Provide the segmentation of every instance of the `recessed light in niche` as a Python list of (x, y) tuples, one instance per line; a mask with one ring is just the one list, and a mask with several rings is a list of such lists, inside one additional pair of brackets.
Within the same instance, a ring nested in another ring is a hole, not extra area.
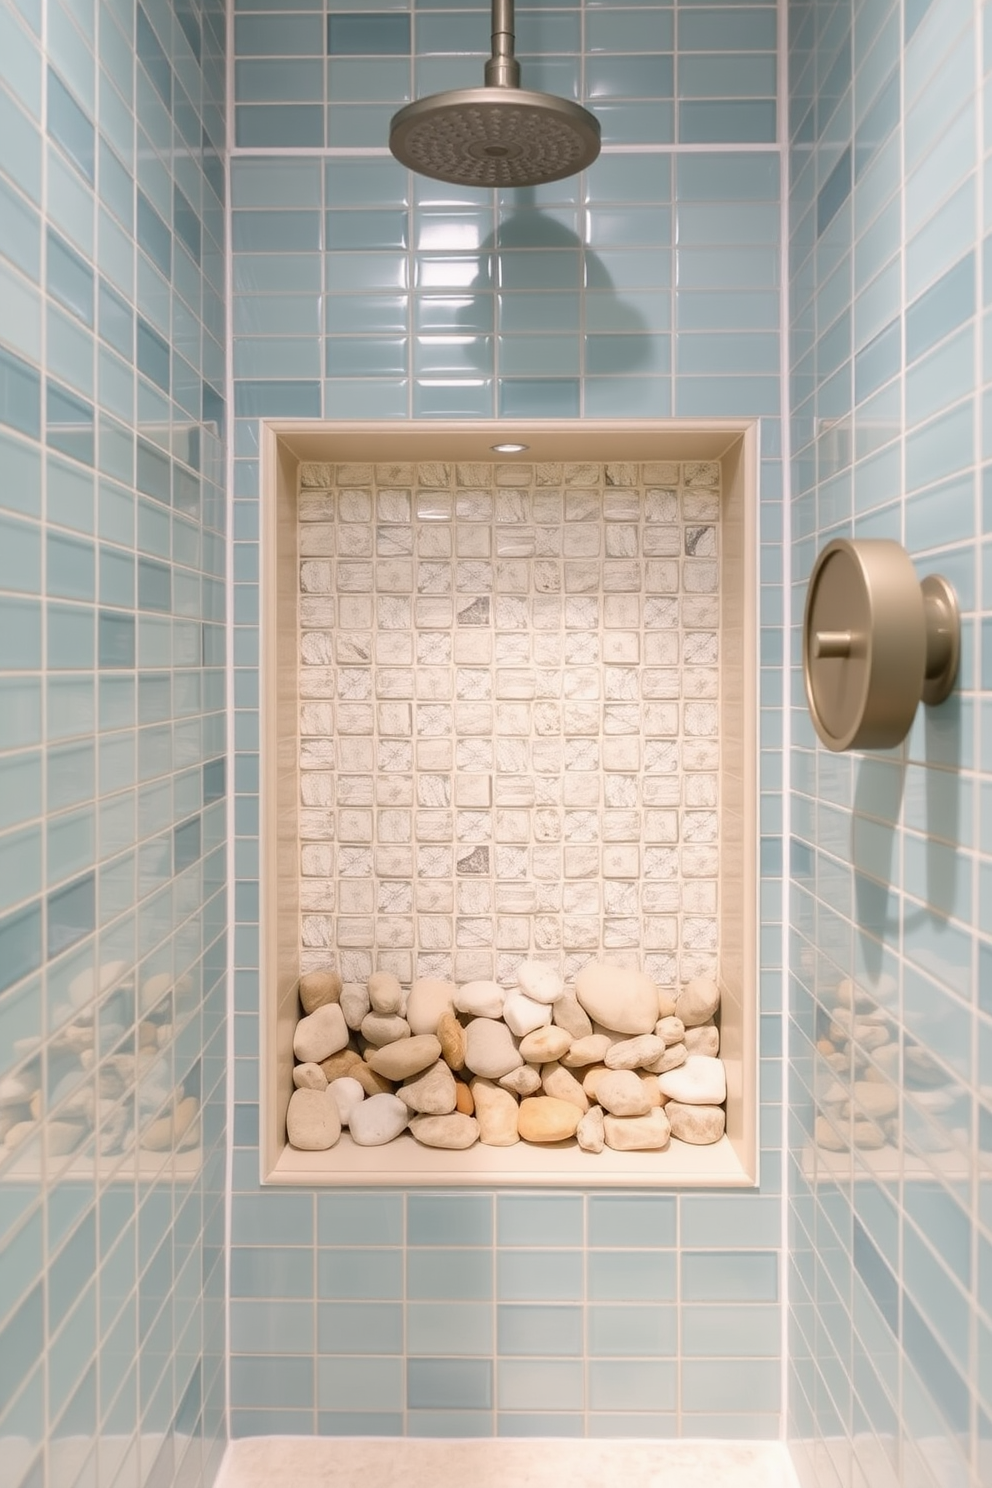
[(530, 446), (520, 443), (506, 442), (492, 445), (490, 448), (495, 452), (503, 454), (516, 454), (526, 451)]

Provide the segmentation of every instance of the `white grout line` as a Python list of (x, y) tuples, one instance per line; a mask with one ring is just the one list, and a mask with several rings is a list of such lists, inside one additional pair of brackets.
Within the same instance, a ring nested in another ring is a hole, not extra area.
[(232, 183), (231, 160), (234, 153), (234, 118), (235, 74), (234, 51), (234, 0), (225, 0), (225, 135), (224, 264), (226, 332), (225, 341), (225, 458), (227, 522), (225, 616), (226, 715), (227, 735), (225, 751), (227, 832), (226, 837), (227, 905), (226, 1088), (225, 1093), (226, 1109), (224, 1282), (224, 1433), (229, 1443), (231, 1434), (231, 1262), (233, 1195), (235, 1045), (234, 1041), (236, 908), (235, 901), (236, 844), (234, 806), (235, 784), (234, 635), (234, 451), (235, 429), (234, 407), (233, 260), (231, 187)]
[[(779, 154), (781, 147), (779, 143), (755, 142), (725, 142), (721, 143), (643, 144), (604, 144), (601, 149), (601, 156), (639, 154), (644, 155), (754, 153)], [(351, 147), (245, 147), (231, 146), (230, 158), (248, 158), (271, 157), (285, 159), (308, 158), (376, 158), (393, 159), (391, 151), (385, 146)]]

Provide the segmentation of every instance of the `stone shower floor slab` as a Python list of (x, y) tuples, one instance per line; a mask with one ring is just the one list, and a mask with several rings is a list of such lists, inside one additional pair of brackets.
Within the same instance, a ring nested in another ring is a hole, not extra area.
[(215, 1488), (464, 1488), (556, 1488), (611, 1488), (622, 1483), (638, 1488), (799, 1488), (785, 1445), (781, 1442), (479, 1439), (472, 1440), (266, 1437), (232, 1441)]

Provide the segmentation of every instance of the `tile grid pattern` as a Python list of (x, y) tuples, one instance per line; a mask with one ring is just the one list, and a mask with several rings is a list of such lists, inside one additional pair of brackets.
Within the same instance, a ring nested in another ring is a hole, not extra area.
[[(750, 1206), (779, 1202), (781, 1171), (781, 618), (781, 471), (779, 463), (779, 175), (774, 153), (715, 150), (694, 155), (605, 155), (586, 176), (535, 193), (502, 198), (415, 181), (387, 159), (337, 158), (323, 162), (289, 151), (275, 159), (239, 157), (232, 161), (233, 265), (235, 344), (234, 656), (238, 922), (235, 943), (234, 1249), (262, 1247), (268, 1264), (291, 1231), (305, 1277), (316, 1276), (315, 1197), (294, 1191), (258, 1191), (258, 782), (257, 655), (258, 418), (272, 416), (391, 418), (526, 416), (757, 416), (761, 418), (761, 1013), (761, 1195), (734, 1194), (723, 1232), (742, 1245)], [(254, 1298), (239, 1286), (232, 1297), (232, 1419), (237, 1432), (335, 1429), (316, 1406), (311, 1312), (302, 1359), (275, 1321), (272, 1334), (242, 1332), (242, 1307)], [(549, 1431), (558, 1374), (555, 1361), (534, 1371), (533, 1429)], [(746, 1430), (751, 1404), (746, 1375), (733, 1368), (722, 1429), (731, 1436)], [(624, 1428), (650, 1435), (663, 1429), (656, 1410), (639, 1408)], [(610, 342), (609, 361), (590, 366), (579, 332)], [(553, 1279), (537, 1285), (525, 1307), (553, 1306), (557, 1299)], [(635, 1309), (628, 1309), (620, 1355), (637, 1356)], [(664, 1424), (696, 1435), (701, 1428), (691, 1411)], [(497, 298), (501, 316), (520, 316), (494, 346)], [(770, 1226), (759, 1246), (772, 1255), (781, 1231)], [(366, 1308), (397, 1299), (377, 1294), (352, 1298)], [(774, 1418), (761, 1411), (754, 1429), (775, 1435)], [(685, 1215), (701, 1198), (686, 1196), (675, 1201)], [(445, 1429), (467, 1429), (460, 1407)], [(277, 1319), (281, 1306), (266, 1296), (268, 1319)], [(456, 1407), (458, 1373), (446, 1374)]]
[[(241, 1195), (235, 1201), (235, 1230), (252, 1243), (236, 1243), (232, 1253), (233, 1436), (318, 1433), (322, 1435), (760, 1437), (775, 1436), (780, 1371), (776, 1244), (781, 1210), (776, 1197), (407, 1194)], [(737, 1250), (718, 1248), (732, 1227)]]
[[(729, 140), (773, 144), (776, 139), (776, 9), (770, 4), (702, 5), (690, 3), (625, 7), (606, 3), (518, 7), (517, 47), (525, 87), (581, 100), (596, 108), (606, 144), (704, 144)], [(325, 8), (295, 0), (283, 5), (235, 5), (235, 143), (238, 148), (366, 148), (386, 145), (390, 116), (410, 99), (449, 89), (481, 86), (489, 45), (489, 6), (440, 5), (378, 10), (336, 2)]]
[(527, 954), (556, 957), (567, 979), (595, 956), (626, 959), (667, 988), (718, 971), (719, 468), (716, 463), (530, 465), (303, 465), (300, 498), (301, 969), (337, 963), (346, 982), (363, 982), (376, 970), (390, 970), (408, 985), (415, 976), (510, 979)]
[[(11, 1486), (212, 1482), (224, 1438), (225, 832), (223, 377), (223, 14), (215, 7), (25, 3), (0, 6), (0, 905), (0, 1473)], [(183, 1096), (184, 1136), (171, 1123), (177, 1092)]]
[[(900, 540), (923, 573), (943, 572), (955, 585), (964, 618), (959, 691), (937, 711), (920, 710), (904, 747), (884, 754), (833, 757), (816, 746), (794, 670), (791, 987), (791, 1436), (804, 1483), (821, 1488), (987, 1482), (992, 1471), (992, 1168), (989, 1157), (992, 1122), (992, 752), (988, 704), (991, 585), (988, 486), (987, 218), (989, 22), (986, 8), (953, 0), (898, 4), (791, 6), (793, 511), (795, 610), (801, 616), (805, 581), (818, 548), (837, 535)], [(850, 977), (859, 987), (852, 1029), (842, 985)]]

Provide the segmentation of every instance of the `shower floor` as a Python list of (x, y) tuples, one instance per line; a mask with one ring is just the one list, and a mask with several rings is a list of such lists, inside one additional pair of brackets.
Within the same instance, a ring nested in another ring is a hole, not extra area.
[(565, 1482), (572, 1488), (606, 1488), (621, 1483), (636, 1488), (799, 1488), (785, 1445), (775, 1442), (476, 1439), (472, 1440), (266, 1437), (231, 1442), (216, 1488), (461, 1488), (468, 1482), (476, 1488), (558, 1488)]

